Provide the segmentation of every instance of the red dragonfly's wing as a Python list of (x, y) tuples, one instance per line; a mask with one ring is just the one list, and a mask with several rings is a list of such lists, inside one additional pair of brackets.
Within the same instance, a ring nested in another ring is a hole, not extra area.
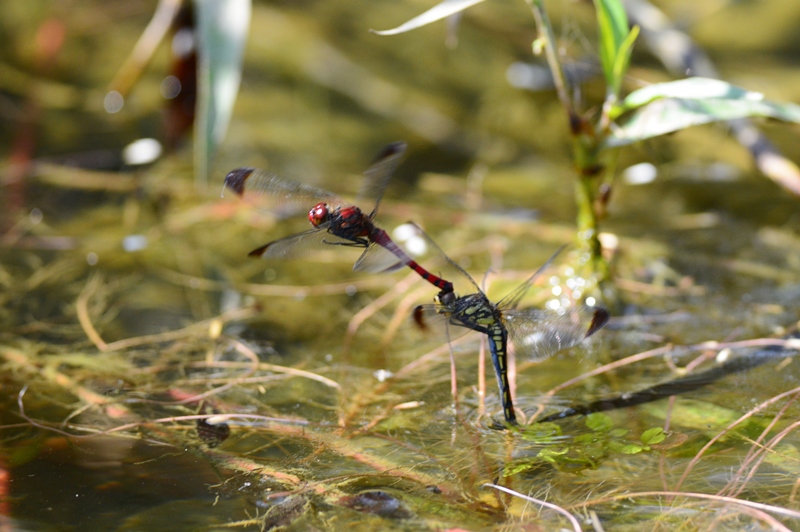
[(543, 360), (559, 351), (576, 345), (602, 328), (610, 318), (608, 312), (602, 308), (583, 306), (567, 309), (563, 312), (536, 309), (511, 310), (503, 312), (504, 322), (512, 342), (515, 355), (534, 360)]
[(371, 243), (360, 257), (353, 267), (354, 271), (360, 271), (368, 273), (381, 273), (395, 271), (403, 267), (407, 262), (400, 258), (391, 251), (380, 245), (375, 243)]
[(306, 212), (320, 202), (324, 202), (333, 207), (348, 205), (339, 196), (321, 188), (296, 182), (256, 168), (237, 168), (228, 173), (225, 179), (225, 187), (252, 204), (265, 208), (281, 216), (285, 216), (302, 212)]
[(305, 257), (317, 251), (317, 253), (327, 245), (353, 245), (352, 241), (340, 238), (328, 232), (325, 227), (318, 227), (271, 242), (250, 252), (248, 256), (266, 259), (293, 259)]
[(400, 141), (389, 144), (382, 150), (374, 160), (370, 167), (364, 172), (365, 178), (358, 196), (359, 200), (366, 200), (368, 206), (370, 200), (374, 205), (369, 215), (370, 218), (374, 217), (390, 179), (396, 169), (399, 165), (408, 145), (404, 142)]

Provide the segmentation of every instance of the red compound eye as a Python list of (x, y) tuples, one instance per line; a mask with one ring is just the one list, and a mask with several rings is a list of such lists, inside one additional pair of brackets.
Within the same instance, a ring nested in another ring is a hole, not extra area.
[(327, 221), (329, 214), (328, 208), (327, 204), (321, 202), (316, 205), (309, 211), (308, 218), (312, 225), (316, 227), (323, 223)]

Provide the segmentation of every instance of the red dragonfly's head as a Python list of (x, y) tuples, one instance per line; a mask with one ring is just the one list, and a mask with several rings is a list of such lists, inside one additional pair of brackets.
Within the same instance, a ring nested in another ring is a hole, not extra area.
[(314, 227), (318, 227), (319, 225), (328, 221), (329, 213), (328, 207), (326, 203), (320, 202), (313, 207), (309, 212), (308, 216), (309, 220)]

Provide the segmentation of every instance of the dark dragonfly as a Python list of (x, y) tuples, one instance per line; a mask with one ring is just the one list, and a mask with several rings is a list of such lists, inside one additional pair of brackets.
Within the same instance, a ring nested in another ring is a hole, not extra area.
[(562, 350), (576, 345), (602, 328), (608, 322), (609, 314), (604, 308), (580, 306), (557, 310), (541, 309), (516, 309), (519, 303), (534, 281), (561, 251), (562, 247), (540, 268), (527, 280), (497, 303), (492, 303), (468, 274), (452, 260), (446, 257), (447, 261), (467, 277), (478, 292), (459, 297), (453, 292), (440, 292), (435, 298), (435, 304), (418, 306), (414, 311), (414, 319), (421, 328), (426, 329), (434, 322), (443, 318), (446, 326), (453, 325), (477, 331), (487, 336), (498, 385), (501, 395), (505, 420), (512, 425), (517, 423), (508, 377), (507, 360), (509, 339), (512, 343), (514, 354), (536, 360), (543, 360)]
[(362, 248), (366, 248), (354, 266), (354, 270), (372, 272), (392, 271), (404, 266), (410, 267), (424, 279), (446, 293), (453, 292), (452, 283), (430, 273), (424, 269), (391, 240), (387, 233), (373, 222), (383, 195), (392, 174), (399, 164), (407, 146), (405, 142), (395, 142), (385, 147), (365, 173), (365, 180), (358, 198), (372, 200), (374, 206), (368, 216), (358, 207), (323, 189), (295, 182), (255, 168), (238, 168), (228, 173), (225, 179), (225, 185), (239, 196), (257, 203), (272, 202), (280, 213), (292, 213), (312, 205), (307, 217), (314, 228), (269, 243), (250, 252), (249, 256), (266, 259), (281, 258), (298, 258), (324, 245), (335, 245)]

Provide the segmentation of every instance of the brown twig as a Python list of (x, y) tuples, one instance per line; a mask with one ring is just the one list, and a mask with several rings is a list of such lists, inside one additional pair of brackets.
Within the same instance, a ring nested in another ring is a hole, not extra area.
[(513, 496), (533, 503), (538, 505), (555, 511), (568, 519), (573, 528), (577, 532), (581, 532), (582, 530), (580, 524), (574, 516), (565, 509), (560, 506), (538, 499), (529, 496), (499, 485), (490, 483), (485, 483), (482, 487), (491, 488), (509, 494)]
[(645, 492), (632, 492), (579, 503), (574, 505), (574, 507), (586, 507), (613, 501), (630, 499), (644, 497), (665, 497), (674, 498), (679, 497), (694, 498), (738, 505), (765, 511), (795, 519), (800, 519), (800, 512), (777, 506), (754, 502), (747, 500), (710, 494), (691, 492), (669, 491), (649, 491)]
[(679, 490), (691, 471), (710, 447), (725, 435), (732, 431), (734, 427), (740, 424), (767, 407), (777, 402), (786, 397), (794, 395), (800, 396), (800, 387), (798, 387), (773, 397), (768, 400), (763, 402), (736, 420), (731, 423), (719, 433), (713, 437), (706, 443), (689, 463), (677, 483), (675, 489)]

